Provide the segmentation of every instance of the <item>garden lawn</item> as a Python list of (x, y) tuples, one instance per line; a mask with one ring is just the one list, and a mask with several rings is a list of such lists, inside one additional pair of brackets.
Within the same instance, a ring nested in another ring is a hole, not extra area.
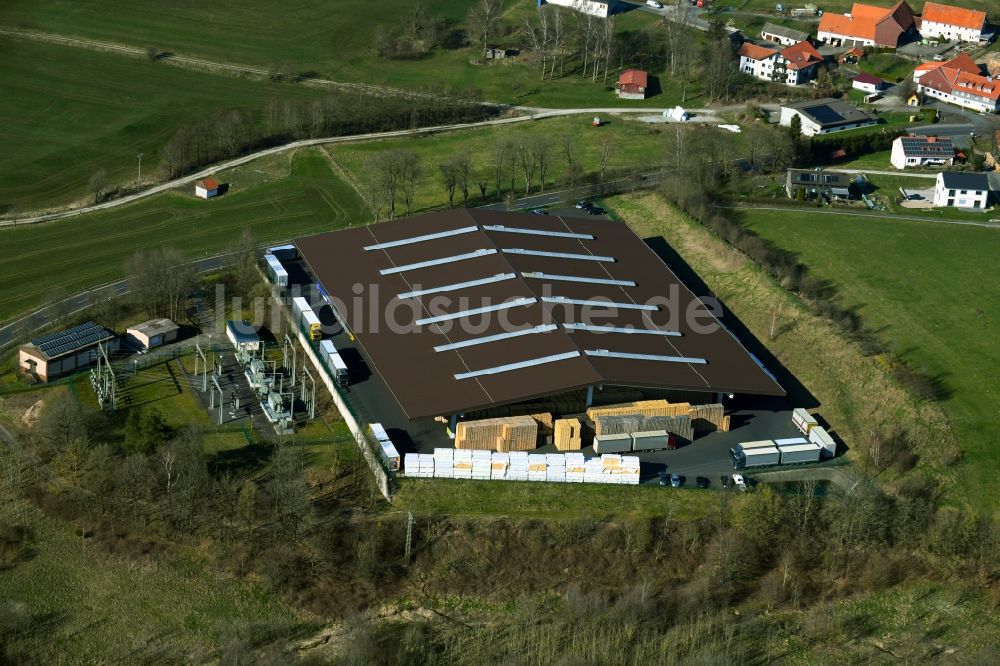
[(796, 253), (814, 276), (831, 282), (843, 296), (845, 305), (856, 307), (866, 323), (908, 363), (940, 380), (949, 394), (942, 403), (964, 454), (956, 475), (959, 485), (955, 493), (973, 508), (990, 513), (1000, 508), (1000, 489), (995, 481), (1000, 470), (1000, 420), (1000, 395), (994, 379), (1000, 374), (1000, 349), (994, 342), (1000, 326), (1000, 288), (988, 272), (1000, 250), (1000, 229), (858, 217), (812, 215), (808, 212), (744, 211), (743, 216), (749, 227), (778, 246)]
[[(208, 201), (195, 198), (188, 188), (151, 197), (141, 202), (102, 212), (83, 215), (50, 223), (0, 230), (0, 240), (6, 257), (0, 264), (0, 284), (13, 285), (30, 281), (30, 288), (9, 288), (0, 292), (0, 321), (39, 305), (48, 291), (58, 287), (70, 293), (123, 277), (125, 261), (138, 250), (164, 246), (177, 247), (193, 259), (220, 253), (235, 242), (243, 229), (248, 228), (262, 242), (290, 239), (300, 235), (369, 222), (371, 218), (355, 191), (333, 173), (321, 151), (311, 150), (255, 162), (219, 176), (230, 188), (226, 194)], [(284, 174), (270, 181), (272, 174)]]

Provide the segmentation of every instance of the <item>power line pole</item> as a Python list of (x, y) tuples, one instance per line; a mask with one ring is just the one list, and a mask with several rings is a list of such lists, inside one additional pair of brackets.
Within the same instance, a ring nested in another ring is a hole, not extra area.
[(412, 538), (413, 521), (413, 516), (412, 512), (408, 512), (407, 523), (407, 527), (405, 549), (405, 563), (410, 564)]

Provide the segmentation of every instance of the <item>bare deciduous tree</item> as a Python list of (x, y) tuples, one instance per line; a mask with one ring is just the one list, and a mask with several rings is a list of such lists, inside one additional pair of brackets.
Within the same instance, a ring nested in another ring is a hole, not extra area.
[(99, 169), (93, 173), (88, 182), (88, 188), (93, 198), (94, 203), (99, 203), (107, 195), (107, 175), (105, 169)]
[(479, 0), (469, 11), (466, 20), (466, 25), (470, 35), (476, 35), (479, 48), (477, 60), (484, 57), (485, 50), (488, 46), (489, 40), (501, 18), (504, 10), (503, 0)]
[(605, 176), (608, 163), (614, 152), (615, 148), (613, 142), (607, 138), (603, 138), (599, 147), (599, 152), (600, 182), (603, 183), (605, 179)]
[(126, 263), (126, 273), (130, 291), (133, 296), (150, 316), (159, 316), (178, 320), (183, 313), (187, 297), (195, 287), (197, 271), (194, 265), (188, 262), (181, 252), (173, 248), (162, 248), (151, 250), (139, 250)]

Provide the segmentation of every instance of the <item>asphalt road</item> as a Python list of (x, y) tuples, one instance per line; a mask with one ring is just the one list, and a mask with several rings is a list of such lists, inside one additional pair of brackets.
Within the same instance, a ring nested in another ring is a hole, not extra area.
[[(49, 324), (51, 311), (57, 311), (64, 316), (75, 314), (107, 298), (117, 297), (128, 293), (128, 286), (126, 280), (119, 280), (76, 293), (57, 303), (40, 309), (0, 326), (0, 350), (4, 349), (12, 344)], [(201, 273), (216, 269), (225, 264), (228, 253), (197, 260), (193, 262)]]

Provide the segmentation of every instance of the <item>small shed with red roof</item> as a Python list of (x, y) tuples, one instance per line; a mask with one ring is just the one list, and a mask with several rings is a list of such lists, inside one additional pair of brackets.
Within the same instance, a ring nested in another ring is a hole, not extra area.
[(880, 78), (871, 74), (863, 72), (852, 78), (852, 88), (860, 90), (870, 93), (880, 92), (886, 87), (886, 83)]
[(205, 179), (197, 181), (195, 185), (195, 193), (197, 197), (205, 199), (211, 198), (217, 196), (219, 193), (219, 182), (215, 179), (210, 177)]
[(617, 85), (617, 93), (619, 98), (626, 99), (645, 99), (648, 83), (648, 72), (637, 69), (629, 69), (621, 72)]

